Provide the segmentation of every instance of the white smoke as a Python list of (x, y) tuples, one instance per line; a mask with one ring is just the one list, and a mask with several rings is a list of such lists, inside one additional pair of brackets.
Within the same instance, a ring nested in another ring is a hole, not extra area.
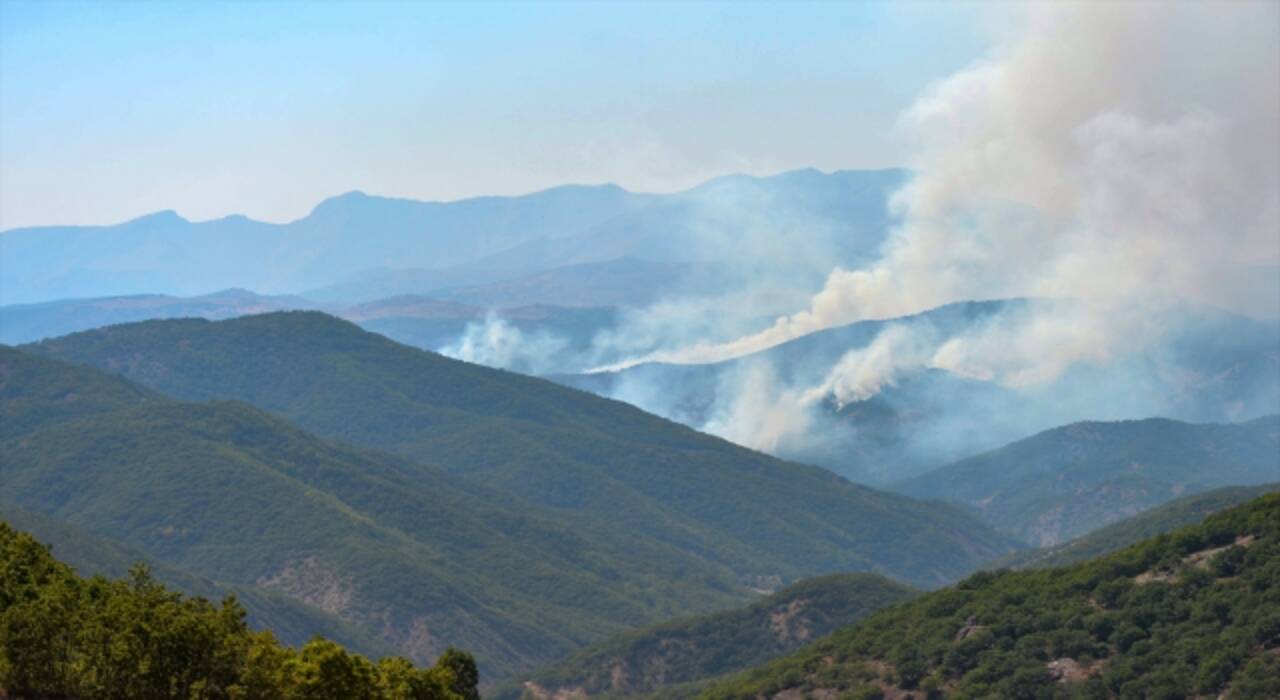
[(451, 344), (439, 349), (440, 354), (464, 361), (536, 374), (551, 371), (559, 366), (559, 358), (566, 350), (568, 343), (566, 339), (547, 333), (525, 333), (491, 310), (482, 322), (469, 322), (460, 337)]
[[(827, 406), (864, 401), (924, 370), (936, 370), (1046, 399), (1043, 421), (1144, 416), (1162, 401), (1134, 375), (1106, 375), (1115, 396), (1101, 396), (1103, 383), (1048, 389), (1055, 380), (1073, 372), (1116, 367), (1157, 349), (1177, 330), (1170, 309), (1206, 305), (1257, 316), (1280, 317), (1280, 3), (1080, 3), (1017, 5), (1018, 16), (983, 60), (929, 87), (900, 119), (901, 136), (914, 146), (911, 180), (889, 203), (897, 223), (869, 264), (837, 265), (802, 309), (762, 324), (743, 315), (760, 285), (745, 285), (743, 298), (671, 300), (625, 318), (618, 328), (597, 337), (589, 366), (610, 371), (646, 362), (704, 364), (742, 357), (808, 334), (861, 320), (895, 318), (962, 300), (1037, 298), (950, 335), (926, 324), (891, 324), (880, 336), (801, 380), (756, 361), (721, 376), (712, 407), (692, 412), (674, 400), (681, 387), (663, 386), (653, 372), (620, 377), (612, 395), (748, 446), (773, 452), (843, 428), (824, 419)], [(725, 238), (730, 250), (764, 265), (789, 251), (751, 241), (799, 241), (767, 224), (750, 236)], [(949, 420), (933, 424), (964, 438), (974, 421)], [(983, 413), (997, 413), (1006, 394), (992, 393)], [(1032, 422), (1009, 416), (1012, 432)]]
[[(891, 376), (901, 362), (933, 366), (1016, 385), (1052, 379), (1075, 361), (1104, 361), (1121, 346), (1152, 339), (1136, 310), (1182, 300), (1274, 316), (1280, 303), (1273, 286), (1245, 285), (1248, 270), (1280, 264), (1280, 147), (1276, 126), (1280, 121), (1280, 4), (1244, 3), (1067, 3), (1028, 5), (1013, 38), (996, 46), (988, 58), (930, 87), (901, 119), (900, 128), (917, 147), (911, 166), (917, 175), (892, 201), (901, 221), (874, 264), (858, 270), (835, 269), (807, 309), (782, 317), (765, 330), (727, 343), (699, 343), (639, 360), (711, 362), (748, 354), (818, 330), (859, 320), (904, 315), (958, 300), (1021, 297), (1071, 298), (1079, 303), (1070, 314), (1027, 318), (1022, 327), (992, 326), (990, 337), (952, 338), (932, 354), (891, 352), (896, 361), (875, 360), (880, 373)], [(840, 364), (856, 378), (831, 377), (829, 387), (875, 385), (864, 351)]]

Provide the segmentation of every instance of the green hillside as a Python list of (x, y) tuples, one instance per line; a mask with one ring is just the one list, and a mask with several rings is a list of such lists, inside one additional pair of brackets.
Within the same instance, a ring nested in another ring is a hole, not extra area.
[(1019, 552), (1000, 558), (985, 568), (1043, 568), (1069, 565), (1101, 556), (1146, 539), (1198, 523), (1214, 513), (1241, 504), (1268, 493), (1280, 491), (1280, 482), (1249, 487), (1225, 487), (1181, 498), (1091, 532), (1068, 542), (1056, 546)]
[(1145, 698), (1224, 697), (1234, 700), (1280, 698), (1280, 494), (1272, 494), (1208, 518), (1203, 524), (1151, 539), (1106, 557), (1064, 568), (979, 573), (954, 586), (885, 610), (789, 656), (718, 685), (704, 693), (703, 698), (897, 697), (1014, 698)]
[(895, 490), (915, 497), (944, 499), (974, 508), (992, 525), (1031, 544), (1047, 547), (1185, 495), (1223, 486), (1264, 484), (1280, 480), (1280, 414), (1237, 424), (1194, 424), (1164, 419), (1078, 423), (1046, 431), (1004, 447), (960, 461), (894, 486)]
[(125, 698), (278, 698), (284, 700), (327, 697), (362, 698), (369, 700), (478, 700), (476, 666), (468, 654), (448, 649), (431, 669), (416, 669), (405, 659), (388, 657), (375, 664), (319, 637), (297, 651), (281, 646), (270, 632), (252, 633), (245, 622), (245, 612), (232, 597), (215, 606), (202, 598), (185, 598), (155, 582), (144, 567), (132, 570), (130, 580), (84, 579), (50, 555), (49, 550), (30, 536), (0, 522), (0, 683), (0, 697), (104, 699)]
[(236, 585), (195, 575), (157, 559), (136, 548), (95, 535), (57, 520), (0, 502), (0, 520), (30, 535), (50, 548), (52, 554), (82, 577), (100, 576), (112, 579), (126, 578), (137, 564), (145, 564), (157, 582), (186, 595), (214, 600), (234, 596), (245, 609), (247, 623), (254, 629), (269, 630), (284, 644), (299, 648), (317, 634), (335, 641), (352, 650), (375, 658), (396, 654), (395, 648), (375, 635), (343, 621), (337, 616), (294, 599), (277, 590), (248, 585)]
[(873, 574), (836, 574), (804, 580), (747, 606), (703, 616), (675, 620), (627, 633), (580, 651), (564, 661), (528, 676), (522, 683), (508, 686), (491, 695), (494, 699), (579, 693), (592, 697), (670, 696), (692, 694), (694, 682), (753, 667), (856, 621), (881, 608), (913, 596), (913, 589)]
[[(322, 436), (397, 453), (417, 464), (433, 464), (582, 522), (603, 535), (619, 533), (619, 548), (649, 541), (732, 570), (742, 584), (765, 588), (807, 576), (838, 571), (874, 571), (925, 586), (941, 585), (1010, 550), (1011, 542), (959, 509), (916, 501), (854, 485), (824, 470), (784, 462), (693, 431), (628, 406), (537, 379), (460, 362), (398, 344), (322, 313), (273, 313), (218, 322), (194, 320), (144, 322), (85, 332), (24, 347), (29, 351), (111, 370), (155, 390), (185, 400), (233, 399), (248, 402)], [(434, 470), (419, 478), (409, 466), (405, 477), (427, 486), (439, 478)]]
[[(603, 523), (588, 528), (425, 466), (320, 440), (252, 407), (237, 402), (182, 403), (128, 388), (123, 381), (81, 368), (0, 347), (0, 403), (6, 413), (34, 413), (50, 417), (36, 429), (0, 440), (0, 501), (137, 548), (151, 558), (202, 577), (277, 593), (331, 614), (417, 659), (433, 658), (451, 643), (475, 650), (489, 678), (536, 665), (632, 626), (741, 601), (746, 595), (732, 571), (640, 537), (630, 542)], [(81, 385), (73, 398), (54, 387)], [(102, 407), (96, 412), (66, 409), (66, 405)]]

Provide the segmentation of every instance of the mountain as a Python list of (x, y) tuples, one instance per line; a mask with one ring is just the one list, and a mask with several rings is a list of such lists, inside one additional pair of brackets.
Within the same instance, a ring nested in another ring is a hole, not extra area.
[(399, 342), (422, 349), (441, 352), (455, 358), (528, 374), (541, 374), (561, 366), (571, 358), (591, 356), (596, 336), (614, 327), (623, 311), (613, 308), (574, 308), (539, 305), (530, 305), (485, 312), (477, 309), (475, 315), (465, 318), (437, 318), (408, 315), (386, 315), (359, 321), (361, 327)]
[(61, 521), (0, 502), (0, 520), (17, 529), (28, 533), (50, 548), (52, 554), (82, 577), (101, 576), (112, 579), (127, 578), (135, 565), (145, 564), (155, 580), (185, 595), (213, 600), (234, 596), (246, 611), (246, 622), (254, 629), (269, 630), (284, 644), (299, 648), (317, 635), (333, 640), (352, 650), (375, 658), (394, 655), (396, 651), (392, 645), (326, 611), (295, 599), (277, 590), (250, 585), (236, 585), (199, 576), (158, 559), (137, 548), (90, 533)]
[(656, 262), (627, 257), (565, 266), (501, 281), (484, 284), (448, 287), (432, 290), (429, 295), (485, 308), (500, 308), (533, 304), (572, 307), (627, 306), (644, 306), (672, 296), (711, 295), (722, 286), (729, 273), (717, 265), (670, 262)]
[(878, 609), (913, 597), (915, 590), (874, 574), (835, 574), (801, 581), (748, 606), (698, 617), (679, 619), (627, 633), (575, 653), (572, 657), (528, 676), (522, 683), (511, 685), (491, 693), (492, 698), (519, 697), (526, 692), (536, 698), (567, 697), (628, 697), (658, 694), (666, 698), (692, 690), (693, 683), (756, 666), (861, 619)]
[[(731, 175), (715, 178), (690, 190), (653, 198), (646, 207), (638, 207), (570, 236), (537, 238), (477, 261), (483, 265), (506, 270), (522, 265), (543, 269), (629, 257), (664, 262), (694, 262), (729, 264), (747, 275), (757, 275), (762, 261), (774, 273), (784, 273), (793, 285), (803, 280), (820, 283), (835, 265), (855, 268), (869, 261), (887, 235), (892, 219), (887, 205), (889, 196), (907, 181), (909, 172), (899, 169), (821, 172), (814, 169), (803, 169), (766, 177)], [(795, 247), (802, 240), (806, 255), (796, 257)]]
[(1280, 482), (1257, 486), (1220, 488), (1180, 498), (1090, 532), (1073, 540), (1054, 546), (1015, 553), (992, 562), (988, 568), (1043, 568), (1065, 566), (1101, 556), (1146, 539), (1198, 523), (1214, 513), (1236, 506), (1269, 493), (1280, 491)]
[[(146, 558), (199, 577), (285, 598), (334, 616), (386, 646), (418, 659), (434, 658), (452, 643), (475, 650), (489, 678), (527, 668), (634, 625), (741, 601), (750, 594), (730, 569), (643, 537), (630, 537), (605, 522), (584, 522), (535, 507), (429, 466), (321, 440), (257, 409), (238, 402), (186, 403), (163, 397), (109, 374), (4, 348), (0, 350), (0, 403), (4, 418), (0, 443), (0, 508), (18, 508), (145, 552)], [(271, 613), (247, 597), (254, 615)], [(303, 639), (326, 628), (301, 629)]]
[[(1014, 392), (994, 384), (961, 377), (938, 369), (906, 373), (871, 398), (842, 405), (826, 401), (813, 416), (814, 428), (767, 446), (771, 454), (823, 466), (856, 481), (875, 484), (889, 481), (908, 473), (919, 473), (982, 450), (991, 449), (1026, 434), (1026, 401)], [(901, 328), (932, 337), (945, 337), (975, 326), (1025, 303), (1017, 300), (951, 304), (907, 317), (859, 322), (817, 331), (746, 356), (709, 364), (644, 363), (620, 370), (578, 374), (548, 374), (548, 378), (568, 386), (631, 402), (646, 410), (699, 429), (721, 432), (743, 396), (754, 396), (750, 389), (761, 381), (776, 393), (818, 386), (846, 353), (869, 346), (881, 333)], [(956, 404), (963, 403), (971, 410), (955, 412)]]
[(994, 526), (1040, 546), (1053, 545), (1186, 494), (1226, 485), (1256, 485), (1280, 480), (1280, 416), (1272, 416), (1238, 424), (1193, 424), (1164, 419), (1078, 423), (1046, 431), (996, 450), (966, 459), (896, 485), (896, 490), (916, 497), (945, 499), (972, 507)]
[[(0, 342), (11, 344), (28, 343), (110, 325), (155, 319), (198, 318), (216, 320), (280, 310), (323, 310), (404, 343), (432, 350), (471, 342), (478, 361), (486, 361), (519, 371), (535, 372), (543, 369), (530, 363), (532, 342), (540, 340), (555, 350), (579, 354), (587, 353), (596, 334), (617, 324), (620, 312), (611, 307), (566, 307), (528, 303), (496, 310), (423, 295), (401, 295), (354, 304), (322, 303), (293, 295), (271, 296), (233, 289), (196, 297), (149, 295), (62, 300), (42, 303), (0, 306)], [(517, 341), (520, 352), (511, 352), (508, 357), (494, 355)], [(496, 323), (506, 324), (501, 330), (491, 327)], [(500, 330), (506, 335), (486, 336)], [(481, 334), (468, 340), (467, 333)]]
[(238, 216), (193, 223), (170, 211), (111, 226), (17, 228), (1, 233), (0, 266), (7, 271), (3, 302), (24, 303), (61, 298), (151, 293), (190, 295), (232, 286), (282, 293), (322, 286), (365, 269), (388, 265), (445, 267), (503, 250), (522, 241), (547, 236), (568, 235), (618, 215), (647, 199), (612, 186), (589, 187), (565, 186), (520, 197), (483, 197), (446, 203), (384, 198), (353, 192), (322, 201), (307, 217), (285, 224), (263, 223)]
[(1100, 559), (1063, 568), (979, 573), (956, 585), (889, 608), (783, 658), (709, 689), (701, 697), (710, 700), (760, 698), (996, 697), (1005, 698), (1094, 697), (1222, 697), (1253, 700), (1280, 696), (1280, 497), (1275, 493), (1213, 516), (1202, 524), (1146, 541)]
[(908, 366), (882, 376), (871, 397), (838, 400), (832, 395), (803, 409), (794, 406), (792, 422), (808, 426), (766, 440), (751, 421), (767, 403), (791, 407), (795, 398), (820, 389), (848, 352), (872, 352), (880, 338), (895, 337), (910, 348), (939, 348), (948, 338), (962, 338), (993, 325), (1016, 323), (1036, 315), (1070, 312), (1070, 302), (1014, 299), (951, 304), (905, 317), (859, 322), (813, 332), (766, 349), (722, 362), (702, 364), (645, 363), (610, 372), (547, 375), (566, 385), (631, 402), (650, 412), (769, 451), (776, 456), (824, 466), (861, 483), (887, 485), (1056, 426), (1083, 420), (1118, 420), (1158, 415), (1196, 422), (1236, 421), (1280, 412), (1280, 323), (1256, 320), (1211, 309), (1167, 308), (1152, 312), (1152, 325), (1165, 329), (1159, 342), (1140, 352), (1117, 353), (1104, 364), (1078, 363), (1053, 380), (1029, 386), (1011, 387), (926, 366)]
[(468, 654), (450, 648), (428, 669), (416, 669), (403, 658), (387, 658), (375, 663), (322, 638), (312, 639), (298, 651), (281, 646), (271, 632), (253, 633), (244, 622), (245, 611), (233, 597), (216, 606), (202, 598), (187, 598), (158, 584), (144, 569), (131, 570), (130, 580), (82, 579), (33, 538), (0, 521), (0, 618), (0, 695), (17, 698), (113, 698), (224, 697), (272, 698), (341, 697), (392, 700), (398, 698), (478, 699), (475, 661)]
[(559, 187), (518, 197), (480, 197), (452, 202), (421, 202), (352, 192), (320, 202), (308, 216), (285, 224), (262, 223), (239, 216), (192, 223), (170, 210), (111, 226), (13, 228), (0, 234), (0, 268), (6, 271), (0, 304), (32, 303), (61, 299), (160, 293), (188, 297), (235, 286), (275, 294), (315, 290), (317, 300), (353, 302), (447, 287), (481, 285), (581, 263), (598, 263), (630, 257), (659, 262), (723, 262), (726, 256), (746, 247), (744, 222), (770, 228), (756, 236), (779, 246), (778, 233), (807, 236), (810, 249), (844, 254), (824, 261), (826, 268), (857, 251), (869, 255), (885, 234), (887, 195), (905, 179), (903, 171), (795, 172), (764, 178), (724, 178), (685, 192), (667, 195), (633, 194), (613, 185)]
[(221, 319), (242, 315), (284, 310), (321, 308), (318, 303), (296, 296), (267, 296), (240, 289), (230, 289), (215, 293), (192, 297), (176, 297), (156, 294), (82, 299), (70, 299), (32, 304), (0, 305), (0, 343), (20, 344), (108, 325), (161, 318), (179, 318), (190, 317)]
[(158, 321), (116, 326), (23, 347), (26, 351), (99, 367), (176, 398), (191, 401), (234, 399), (258, 406), (321, 436), (396, 453), (416, 463), (432, 464), (561, 515), (609, 524), (600, 535), (617, 534), (622, 548), (648, 543), (700, 559), (708, 567), (731, 571), (742, 584), (765, 589), (806, 576), (839, 571), (873, 571), (923, 586), (938, 586), (1009, 550), (1011, 542), (963, 511), (858, 486), (821, 469), (780, 461), (641, 412), (636, 408), (533, 378), (465, 363), (401, 345), (314, 311), (249, 316), (226, 321)]

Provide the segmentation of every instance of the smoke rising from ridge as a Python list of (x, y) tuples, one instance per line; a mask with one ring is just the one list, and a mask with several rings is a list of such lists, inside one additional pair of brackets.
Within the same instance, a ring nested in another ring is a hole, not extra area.
[[(807, 309), (781, 318), (761, 332), (721, 344), (701, 344), (643, 359), (676, 362), (710, 362), (741, 356), (817, 330), (864, 319), (894, 317), (964, 299), (1036, 296), (1081, 299), (1102, 319), (1134, 301), (1185, 299), (1274, 317), (1278, 301), (1265, 289), (1240, 287), (1239, 268), (1280, 262), (1280, 151), (1275, 124), (1280, 123), (1280, 44), (1277, 40), (1277, 6), (1269, 3), (1197, 4), (1080, 3), (1029, 6), (1019, 35), (995, 48), (989, 58), (931, 87), (902, 118), (900, 128), (919, 147), (911, 165), (917, 176), (895, 195), (892, 207), (902, 219), (874, 265), (858, 270), (835, 269)], [(1080, 356), (1103, 355), (1112, 329), (1104, 327)], [(939, 357), (941, 363), (973, 362), (962, 342)]]
[[(985, 59), (931, 86), (900, 119), (900, 134), (915, 146), (911, 180), (890, 199), (894, 227), (870, 263), (834, 268), (806, 306), (757, 330), (726, 340), (703, 335), (689, 342), (685, 323), (678, 344), (666, 336), (647, 337), (640, 353), (600, 355), (597, 370), (617, 370), (649, 362), (702, 365), (742, 358), (822, 330), (870, 319), (894, 318), (965, 300), (1031, 298), (1035, 302), (945, 333), (930, 324), (893, 324), (811, 376), (785, 376), (778, 368), (756, 362), (720, 376), (714, 404), (692, 412), (671, 404), (670, 388), (631, 377), (612, 395), (749, 446), (770, 451), (829, 437), (831, 412), (879, 397), (887, 390), (931, 371), (992, 386), (983, 408), (1027, 410), (1010, 423), (1023, 430), (1068, 419), (1148, 416), (1166, 407), (1132, 359), (1141, 355), (1170, 386), (1196, 387), (1207, 381), (1180, 366), (1163, 347), (1188, 321), (1180, 309), (1210, 307), (1273, 320), (1280, 316), (1280, 7), (1274, 3), (1121, 3), (1028, 4)], [(962, 435), (969, 425), (954, 408), (933, 425), (942, 433)], [(625, 323), (609, 336), (614, 348), (627, 347)]]

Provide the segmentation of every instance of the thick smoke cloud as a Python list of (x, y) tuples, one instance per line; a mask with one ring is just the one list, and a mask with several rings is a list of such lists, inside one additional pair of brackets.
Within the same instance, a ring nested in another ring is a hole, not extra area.
[[(962, 299), (1033, 297), (1071, 298), (1090, 304), (1099, 318), (1085, 319), (1092, 343), (1075, 345), (1081, 357), (1100, 356), (1129, 321), (1115, 312), (1132, 304), (1184, 299), (1272, 317), (1280, 311), (1274, 287), (1246, 284), (1249, 268), (1268, 268), (1280, 262), (1280, 152), (1276, 123), (1280, 123), (1278, 9), (1274, 3), (1078, 3), (1030, 6), (1017, 37), (997, 47), (987, 59), (935, 85), (901, 119), (901, 130), (919, 147), (911, 166), (918, 175), (894, 197), (893, 208), (903, 219), (874, 265), (858, 270), (835, 269), (807, 309), (782, 318), (764, 331), (722, 344), (700, 344), (650, 360), (706, 362), (744, 355), (820, 329), (864, 319), (894, 317)], [(1022, 365), (1037, 363), (1041, 348), (1064, 336), (1034, 324), (1030, 330), (1047, 342), (1022, 339)], [(972, 365), (975, 354), (954, 343), (939, 360)]]
[[(1158, 412), (1159, 401), (1141, 401), (1146, 381), (1118, 374), (1137, 355), (1149, 356), (1168, 382), (1190, 386), (1203, 380), (1167, 363), (1163, 345), (1183, 330), (1181, 309), (1211, 307), (1273, 320), (1280, 316), (1280, 5), (1273, 3), (1086, 3), (1025, 4), (986, 58), (931, 86), (900, 119), (901, 136), (916, 148), (909, 165), (915, 176), (891, 198), (895, 224), (869, 263), (835, 267), (804, 308), (729, 340), (704, 335), (691, 340), (687, 323), (678, 335), (655, 333), (663, 313), (647, 314), (644, 343), (623, 342), (636, 336), (624, 323), (607, 338), (616, 352), (597, 354), (598, 369), (619, 369), (647, 362), (714, 363), (749, 355), (824, 329), (869, 319), (893, 318), (964, 300), (1031, 298), (1039, 301), (950, 334), (925, 326), (893, 326), (802, 385), (780, 378), (776, 368), (754, 364), (721, 377), (716, 402), (694, 424), (748, 446), (775, 451), (833, 428), (825, 413), (875, 397), (913, 374), (938, 370), (1033, 397), (1066, 377), (1093, 377), (1092, 369), (1115, 368), (1113, 379), (1079, 383), (1054, 399), (1063, 409), (1041, 421), (1110, 416), (1109, 411)], [(667, 388), (629, 381), (624, 393), (644, 407), (671, 416), (676, 410), (662, 403)], [(970, 423), (944, 420), (938, 432), (964, 434)], [(1123, 402), (1097, 388), (1108, 385), (1131, 393)]]
[(932, 86), (902, 118), (900, 129), (918, 147), (911, 165), (916, 175), (891, 201), (900, 220), (877, 262), (860, 269), (835, 269), (805, 310), (782, 317), (766, 329), (726, 343), (704, 342), (638, 359), (649, 361), (709, 363), (746, 355), (825, 328), (867, 319), (895, 317), (966, 299), (1027, 297), (1071, 300), (982, 324), (961, 335), (941, 338), (899, 326), (841, 358), (821, 383), (798, 392), (792, 387), (770, 387), (756, 375), (726, 414), (743, 418), (704, 426), (748, 445), (769, 449), (785, 439), (776, 426), (808, 426), (803, 414), (830, 397), (839, 405), (871, 398), (907, 371), (931, 368), (1015, 388), (1043, 386), (1078, 364), (1103, 365), (1162, 342), (1172, 334), (1167, 309), (1185, 302), (1274, 318), (1280, 313), (1280, 205), (1280, 47), (1278, 6), (1271, 3), (1080, 3), (1029, 6), (1012, 36), (997, 45), (988, 58)]

